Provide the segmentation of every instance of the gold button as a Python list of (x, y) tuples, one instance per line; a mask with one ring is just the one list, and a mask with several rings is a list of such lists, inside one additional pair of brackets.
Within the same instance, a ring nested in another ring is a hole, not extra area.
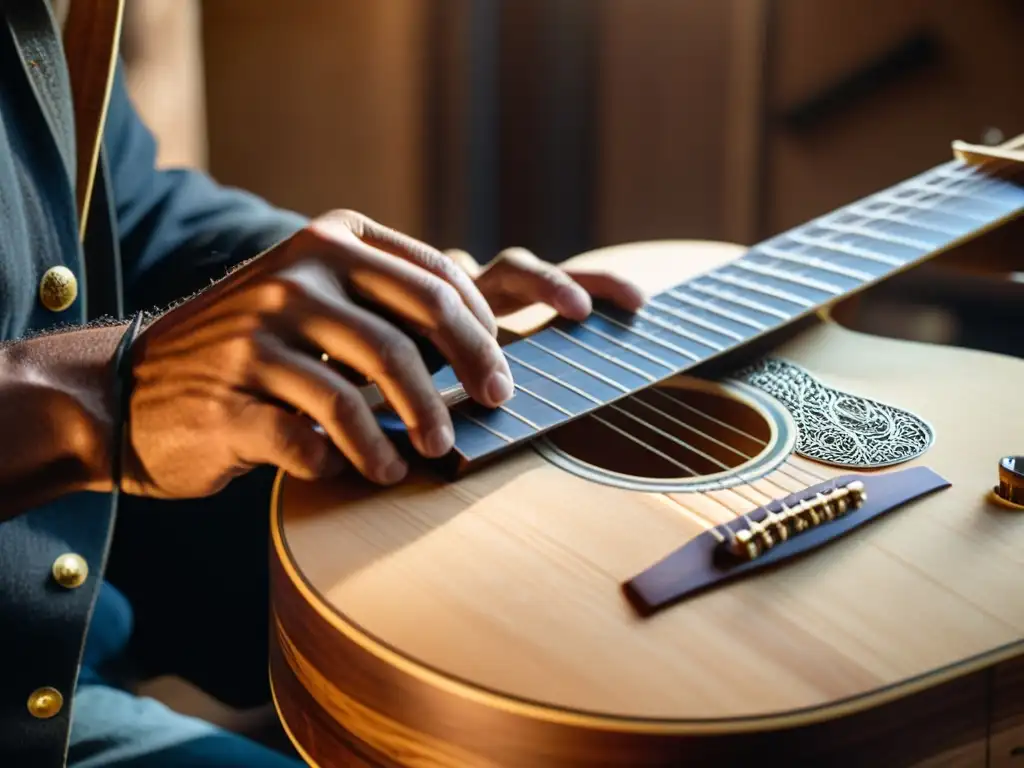
[(59, 714), (63, 705), (63, 696), (59, 691), (51, 687), (42, 687), (33, 692), (28, 698), (28, 709), (31, 715), (39, 719), (49, 719)]
[(77, 279), (72, 271), (64, 266), (54, 266), (45, 272), (40, 283), (39, 293), (41, 301), (46, 308), (54, 312), (64, 311), (72, 305), (77, 297), (78, 291)]
[(52, 567), (52, 574), (57, 583), (68, 589), (74, 589), (84, 584), (88, 576), (88, 564), (80, 555), (73, 553), (68, 553), (62, 555), (55, 560)]

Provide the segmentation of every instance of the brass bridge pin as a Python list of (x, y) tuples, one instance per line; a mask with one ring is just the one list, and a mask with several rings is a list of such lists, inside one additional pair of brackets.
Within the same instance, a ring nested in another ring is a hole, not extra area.
[(1001, 459), (998, 468), (998, 484), (993, 490), (996, 500), (1007, 506), (1019, 509), (1024, 509), (1024, 456), (1009, 456)]
[(783, 512), (774, 512), (770, 505), (763, 507), (764, 516), (760, 521), (747, 517), (748, 526), (737, 531), (730, 530), (731, 538), (727, 545), (728, 551), (737, 558), (748, 561), (756, 559), (780, 543), (787, 541), (791, 535), (796, 535), (822, 524), (837, 519), (862, 506), (867, 497), (864, 483), (858, 480), (828, 491), (817, 492), (813, 497), (799, 500), (794, 508), (780, 502)]

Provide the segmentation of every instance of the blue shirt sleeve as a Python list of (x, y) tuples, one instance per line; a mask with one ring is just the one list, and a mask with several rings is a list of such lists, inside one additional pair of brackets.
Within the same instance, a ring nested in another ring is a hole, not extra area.
[(197, 170), (156, 168), (156, 140), (142, 122), (131, 103), (124, 82), (122, 67), (118, 68), (112, 89), (104, 134), (104, 149), (108, 162), (120, 244), (126, 311), (161, 308), (223, 277), (230, 267), (262, 252), (304, 227), (308, 221), (300, 215), (277, 208), (254, 195), (218, 184)]

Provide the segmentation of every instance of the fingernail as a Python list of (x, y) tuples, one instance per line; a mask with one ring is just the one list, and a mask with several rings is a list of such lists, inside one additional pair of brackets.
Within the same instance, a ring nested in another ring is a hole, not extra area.
[(487, 396), (492, 404), (496, 406), (510, 399), (513, 393), (513, 387), (512, 382), (509, 376), (502, 372), (496, 371), (488, 378), (485, 390)]
[(564, 316), (570, 319), (583, 320), (589, 315), (592, 309), (592, 304), (589, 294), (579, 286), (569, 284), (560, 288), (555, 295), (553, 302), (554, 309)]
[(448, 453), (452, 448), (454, 441), (454, 436), (451, 428), (446, 425), (432, 431), (427, 434), (425, 442), (425, 448), (431, 457), (439, 457)]
[(634, 287), (629, 302), (633, 311), (638, 311), (644, 307), (647, 302), (647, 298), (644, 292), (639, 289)]
[(407, 471), (407, 467), (405, 463), (397, 459), (386, 465), (380, 472), (379, 477), (381, 482), (388, 485), (396, 483), (404, 478)]

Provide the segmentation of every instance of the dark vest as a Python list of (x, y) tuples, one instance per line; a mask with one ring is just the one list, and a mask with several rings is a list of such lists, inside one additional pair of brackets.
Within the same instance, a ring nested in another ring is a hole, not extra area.
[[(6, 0), (0, 3), (5, 17), (0, 27), (0, 108), (23, 128), (19, 131), (0, 123), (0, 257), (17, 253), (23, 258), (6, 260), (0, 297), (3, 337), (10, 338), (60, 325), (77, 325), (99, 316), (121, 316), (119, 258), (105, 157), (101, 159), (90, 210), (90, 226), (82, 246), (78, 239), (73, 180), (75, 165), (74, 126), (69, 86), (59, 33), (46, 2)], [(104, 494), (75, 494), (0, 524), (0, 750), (0, 766), (46, 768), (64, 765), (75, 689), (82, 661), (84, 642), (99, 591), (115, 515), (112, 497)], [(66, 266), (78, 279), (78, 295), (72, 305), (61, 311), (49, 310), (39, 298), (38, 284), (49, 268)], [(82, 583), (54, 563), (87, 564), (87, 576)]]
[[(187, 170), (157, 171), (155, 141), (133, 111), (119, 73), (113, 84), (85, 236), (79, 241), (74, 182), (77, 167), (74, 122), (67, 66), (58, 30), (46, 0), (0, 0), (0, 341), (63, 325), (76, 326), (98, 317), (122, 317), (124, 310), (159, 308), (207, 286), (240, 261), (255, 256), (306, 226), (306, 218), (274, 207), (252, 195), (216, 184), (204, 174)], [(99, 657), (111, 654), (128, 630), (118, 626), (117, 594), (102, 582), (116, 512), (109, 494), (75, 494), (0, 524), (0, 659), (6, 666), (0, 670), (0, 766), (48, 768), (64, 765), (74, 690)], [(40, 289), (48, 274), (76, 277), (79, 291), (67, 306)]]

